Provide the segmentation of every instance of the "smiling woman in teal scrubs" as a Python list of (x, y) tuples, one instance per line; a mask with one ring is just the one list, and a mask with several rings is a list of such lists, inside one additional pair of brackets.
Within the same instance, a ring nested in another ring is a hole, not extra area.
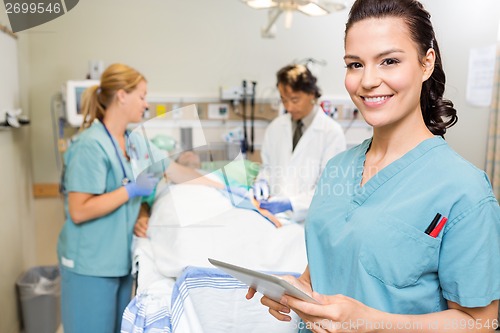
[[(485, 174), (454, 152), (443, 139), (446, 129), (455, 124), (457, 117), (452, 102), (443, 99), (445, 76), (441, 63), (441, 57), (428, 12), (416, 0), (357, 0), (352, 7), (347, 25), (345, 38), (346, 88), (367, 123), (373, 127), (373, 137), (330, 160), (321, 176), (306, 222), (308, 265), (301, 277), (290, 280), (301, 288), (310, 292), (322, 305), (310, 304), (285, 295), (279, 304), (263, 296), (262, 302), (278, 320), (288, 321), (291, 309), (303, 319), (299, 325), (300, 331), (329, 332), (492, 332), (498, 325), (497, 314), (500, 295), (500, 208)], [(247, 298), (253, 297), (254, 290), (250, 288)]]

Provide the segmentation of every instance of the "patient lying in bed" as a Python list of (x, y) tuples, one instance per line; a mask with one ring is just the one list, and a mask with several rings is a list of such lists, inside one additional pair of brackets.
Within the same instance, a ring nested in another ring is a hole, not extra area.
[[(147, 314), (145, 322), (153, 320), (160, 325), (173, 325), (164, 332), (193, 332), (194, 322), (199, 321), (201, 326), (213, 325), (211, 318), (216, 318), (219, 323), (224, 320), (233, 325), (243, 319), (253, 321), (255, 328), (262, 331), (285, 332), (290, 331), (277, 329), (278, 321), (274, 320), (256, 300), (255, 304), (244, 299), (247, 288), (243, 285), (229, 289), (227, 279), (233, 284), (238, 284), (235, 279), (218, 277), (216, 271), (208, 261), (209, 257), (251, 268), (271, 272), (302, 272), (306, 265), (306, 256), (303, 225), (291, 223), (278, 228), (256, 210), (236, 207), (246, 199), (236, 196), (229, 198), (227, 192), (203, 185), (181, 184), (172, 185), (164, 181), (159, 184), (151, 211), (146, 238), (135, 238), (134, 254), (139, 266), (137, 297), (130, 304), (124, 316), (124, 323), (131, 325), (139, 320), (137, 316)], [(207, 174), (211, 179), (225, 182), (232, 178), (230, 170), (237, 169), (237, 165), (229, 165), (226, 170)], [(232, 311), (220, 311), (213, 304), (238, 305), (242, 312), (238, 315)], [(188, 302), (190, 298), (196, 305), (196, 313), (190, 313)], [(200, 270), (210, 275), (206, 279), (199, 276)], [(224, 288), (219, 287), (215, 281), (224, 281)], [(179, 288), (190, 296), (183, 296), (178, 292)], [(212, 332), (233, 332), (229, 330), (219, 329)], [(257, 330), (243, 330), (242, 332), (260, 332)], [(179, 329), (185, 323), (189, 328)], [(193, 273), (198, 279), (193, 283)], [(196, 330), (205, 333), (211, 330)], [(262, 329), (271, 325), (270, 330)], [(163, 321), (155, 321), (161, 317)], [(197, 168), (197, 164), (190, 165)]]
[[(171, 185), (162, 183), (158, 188), (149, 223), (148, 234), (155, 255), (157, 267), (163, 276), (177, 277), (185, 266), (211, 267), (206, 258), (211, 257), (256, 269), (276, 271), (283, 270), (300, 272), (304, 269), (306, 262), (305, 243), (302, 225), (293, 224), (278, 228), (266, 218), (254, 210), (237, 208), (244, 206), (245, 199), (235, 195), (228, 199), (228, 192), (205, 186), (185, 184)], [(189, 161), (196, 168), (196, 155), (192, 153), (185, 153), (183, 162)], [(223, 182), (220, 172), (208, 174), (207, 177)], [(226, 179), (231, 178), (231, 172), (225, 172)], [(235, 161), (231, 163), (239, 163), (242, 161)]]

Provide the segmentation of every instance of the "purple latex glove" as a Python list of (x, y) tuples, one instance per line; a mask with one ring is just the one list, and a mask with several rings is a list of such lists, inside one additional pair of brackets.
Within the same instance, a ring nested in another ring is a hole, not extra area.
[(289, 210), (293, 210), (291, 203), (289, 199), (285, 197), (272, 197), (268, 200), (264, 200), (260, 202), (260, 208), (266, 209), (267, 210), (273, 214), (284, 212)]
[(160, 179), (152, 174), (150, 173), (141, 173), (137, 178), (135, 182), (131, 182), (125, 185), (125, 190), (126, 188), (129, 198), (130, 199), (140, 196), (149, 196), (154, 190), (156, 186)]

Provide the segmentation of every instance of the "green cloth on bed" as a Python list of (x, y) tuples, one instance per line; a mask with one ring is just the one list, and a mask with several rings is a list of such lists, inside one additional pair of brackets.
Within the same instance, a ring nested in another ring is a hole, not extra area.
[(202, 165), (202, 169), (211, 172), (215, 171), (216, 174), (222, 179), (224, 179), (222, 169), (224, 166), (224, 171), (228, 179), (230, 186), (242, 186), (247, 188), (251, 187), (258, 173), (260, 168), (260, 164), (250, 161), (246, 160), (242, 160), (244, 168), (241, 167), (240, 161), (225, 161), (203, 162)]

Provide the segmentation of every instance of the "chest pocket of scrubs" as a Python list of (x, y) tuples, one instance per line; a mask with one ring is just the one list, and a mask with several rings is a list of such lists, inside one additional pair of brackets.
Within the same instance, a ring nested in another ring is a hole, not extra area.
[(401, 288), (415, 284), (422, 274), (427, 271), (432, 267), (437, 268), (437, 264), (439, 252), (440, 240), (434, 238), (396, 218), (387, 216), (376, 221), (372, 221), (373, 225), (368, 231), (363, 240), (360, 250), (359, 260), (367, 273), (386, 284), (397, 288)]

